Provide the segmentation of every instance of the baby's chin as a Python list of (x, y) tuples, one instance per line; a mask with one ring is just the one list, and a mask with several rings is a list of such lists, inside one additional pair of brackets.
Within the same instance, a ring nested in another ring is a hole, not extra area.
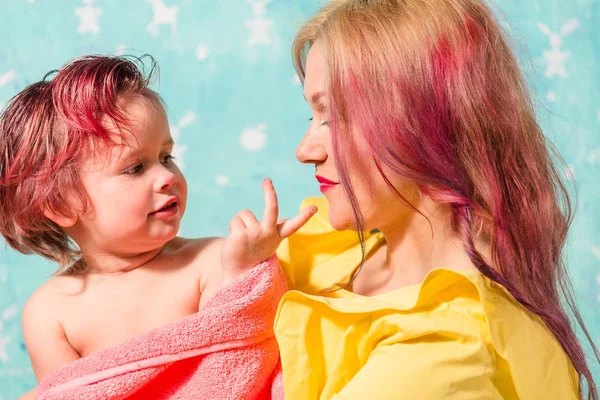
[(181, 234), (181, 230), (179, 224), (175, 225), (177, 226), (173, 226), (161, 232), (150, 232), (146, 238), (148, 242), (160, 247), (167, 243), (176, 238)]

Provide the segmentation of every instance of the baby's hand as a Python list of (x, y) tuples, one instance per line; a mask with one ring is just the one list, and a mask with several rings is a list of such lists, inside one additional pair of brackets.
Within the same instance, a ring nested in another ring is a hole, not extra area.
[(271, 179), (264, 179), (262, 184), (265, 197), (265, 208), (262, 222), (259, 222), (250, 210), (245, 210), (234, 216), (229, 226), (230, 235), (226, 238), (222, 248), (221, 259), (223, 271), (223, 286), (234, 280), (248, 269), (271, 257), (275, 252), (282, 240), (290, 236), (307, 223), (317, 210), (316, 206), (307, 207), (296, 216), (289, 220), (278, 221), (278, 201)]

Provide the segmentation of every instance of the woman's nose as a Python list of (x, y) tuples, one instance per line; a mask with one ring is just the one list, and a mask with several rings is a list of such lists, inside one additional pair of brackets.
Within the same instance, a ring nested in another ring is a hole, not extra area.
[(296, 156), (299, 161), (303, 163), (310, 163), (317, 164), (326, 160), (328, 156), (325, 144), (322, 137), (314, 132), (313, 128), (309, 128), (297, 148), (296, 152)]

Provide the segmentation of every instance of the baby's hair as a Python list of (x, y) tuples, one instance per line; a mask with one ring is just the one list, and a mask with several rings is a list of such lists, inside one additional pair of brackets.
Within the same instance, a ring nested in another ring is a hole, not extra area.
[(82, 273), (87, 266), (77, 246), (60, 227), (45, 215), (72, 217), (75, 211), (72, 205), (77, 204), (85, 209), (87, 197), (79, 175), (85, 149), (91, 146), (116, 144), (115, 135), (107, 130), (100, 121), (106, 117), (120, 127), (127, 125), (127, 118), (118, 100), (125, 96), (134, 96), (161, 103), (159, 96), (148, 87), (159, 67), (151, 56), (136, 57), (128, 56), (94, 56), (74, 58), (57, 71), (50, 72), (42, 80), (29, 86), (12, 98), (0, 115), (0, 232), (12, 248), (24, 254), (38, 254), (59, 264), (58, 274)]

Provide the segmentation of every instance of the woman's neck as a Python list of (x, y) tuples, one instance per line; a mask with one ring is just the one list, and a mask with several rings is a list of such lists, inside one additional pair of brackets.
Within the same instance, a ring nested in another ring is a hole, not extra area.
[(455, 235), (452, 230), (452, 215), (448, 206), (436, 203), (427, 198), (418, 208), (426, 217), (415, 212), (399, 221), (389, 219), (387, 224), (382, 224), (379, 228), (386, 240), (386, 244), (376, 251), (368, 258), (353, 285), (353, 291), (360, 294), (373, 295), (382, 293), (422, 282), (427, 274), (434, 268), (464, 269), (475, 269), (471, 262), (460, 238)]

